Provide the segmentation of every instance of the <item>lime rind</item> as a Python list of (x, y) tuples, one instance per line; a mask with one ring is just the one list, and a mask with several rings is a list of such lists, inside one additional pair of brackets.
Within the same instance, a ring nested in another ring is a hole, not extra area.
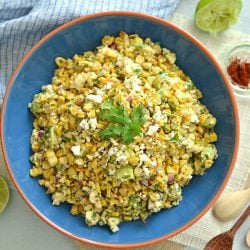
[(6, 206), (8, 202), (9, 198), (9, 189), (7, 184), (5, 180), (1, 175), (0, 177), (0, 214), (2, 213)]
[(195, 17), (197, 27), (204, 31), (212, 33), (217, 33), (227, 29), (231, 26), (235, 24), (238, 20), (242, 7), (242, 0), (201, 0), (198, 4), (196, 8), (196, 12)]
[(198, 11), (205, 6), (211, 2), (215, 0), (203, 0), (199, 2), (196, 7), (195, 13), (197, 13), (197, 11)]

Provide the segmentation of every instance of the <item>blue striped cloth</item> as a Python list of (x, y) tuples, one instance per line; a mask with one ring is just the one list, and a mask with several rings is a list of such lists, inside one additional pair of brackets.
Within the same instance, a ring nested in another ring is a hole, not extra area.
[(110, 10), (127, 10), (147, 13), (162, 18), (167, 19), (180, 1), (181, 0), (0, 0), (0, 102), (2, 101), (8, 80), (16, 67), (18, 63), (28, 50), (39, 40), (46, 34), (55, 28), (64, 23), (75, 18), (88, 14)]

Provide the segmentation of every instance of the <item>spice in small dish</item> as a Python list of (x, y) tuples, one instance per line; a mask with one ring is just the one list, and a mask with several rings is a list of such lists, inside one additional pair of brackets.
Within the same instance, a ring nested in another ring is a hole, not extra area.
[(250, 95), (250, 45), (246, 44), (244, 45), (240, 45), (232, 49), (228, 54), (226, 60), (226, 71), (229, 77), (232, 84), (232, 86), (236, 94), (241, 95)]
[(246, 61), (236, 57), (237, 58), (232, 58), (230, 63), (227, 67), (227, 71), (229, 75), (230, 75), (232, 80), (243, 88), (249, 88), (250, 86), (250, 62)]

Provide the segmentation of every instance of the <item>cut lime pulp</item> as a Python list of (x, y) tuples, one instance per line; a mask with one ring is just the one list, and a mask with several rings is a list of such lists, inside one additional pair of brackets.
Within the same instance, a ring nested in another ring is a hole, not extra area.
[(197, 27), (202, 30), (212, 33), (217, 33), (227, 29), (238, 21), (239, 16), (242, 8), (242, 0), (201, 0), (197, 5), (195, 13), (195, 19)]
[(8, 202), (9, 198), (9, 191), (8, 186), (5, 180), (1, 175), (0, 178), (0, 213), (2, 213), (2, 212), (5, 208)]

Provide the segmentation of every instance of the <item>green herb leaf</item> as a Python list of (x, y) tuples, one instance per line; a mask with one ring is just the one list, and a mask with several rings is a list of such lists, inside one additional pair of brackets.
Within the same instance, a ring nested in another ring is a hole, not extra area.
[(142, 104), (137, 107), (132, 109), (130, 118), (128, 112), (124, 108), (123, 104), (119, 104), (115, 106), (113, 100), (106, 100), (101, 106), (102, 111), (99, 113), (99, 117), (103, 120), (105, 120), (111, 123), (109, 127), (105, 129), (100, 132), (100, 137), (105, 140), (106, 140), (112, 137), (121, 137), (123, 144), (128, 144), (133, 141), (133, 137), (141, 133), (141, 127), (146, 121), (143, 111), (144, 108)]

